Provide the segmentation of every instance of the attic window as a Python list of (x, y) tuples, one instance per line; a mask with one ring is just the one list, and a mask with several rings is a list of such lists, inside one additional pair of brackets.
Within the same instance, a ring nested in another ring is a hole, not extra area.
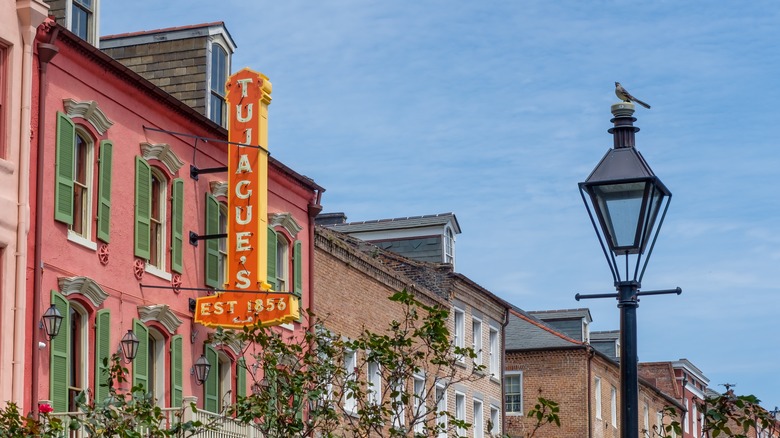
[(445, 255), (444, 262), (447, 263), (454, 264), (454, 234), (451, 228), (447, 227), (445, 231), (445, 252), (444, 257)]
[(78, 36), (83, 39), (91, 42), (93, 32), (92, 32), (94, 9), (93, 0), (72, 0), (71, 13), (71, 31)]
[(222, 126), (225, 126), (225, 85), (227, 78), (228, 65), (227, 64), (227, 53), (219, 44), (213, 43), (211, 53), (211, 70), (210, 87), (211, 91), (210, 96), (209, 119)]

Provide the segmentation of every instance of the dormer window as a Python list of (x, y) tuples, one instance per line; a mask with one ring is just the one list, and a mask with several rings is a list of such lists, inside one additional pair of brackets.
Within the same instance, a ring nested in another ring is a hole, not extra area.
[(227, 53), (219, 44), (213, 43), (211, 53), (211, 68), (210, 91), (209, 118), (216, 123), (222, 126), (225, 126), (225, 84), (227, 79), (228, 67), (228, 57)]
[(451, 228), (447, 227), (445, 231), (445, 252), (444, 257), (445, 255), (444, 261), (445, 263), (454, 264), (454, 234)]
[(70, 30), (79, 37), (91, 43), (93, 38), (94, 6), (93, 0), (71, 0), (71, 25)]

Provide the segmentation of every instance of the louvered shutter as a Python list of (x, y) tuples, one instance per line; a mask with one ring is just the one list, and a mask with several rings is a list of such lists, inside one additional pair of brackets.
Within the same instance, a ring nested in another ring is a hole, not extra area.
[(99, 176), (98, 201), (97, 226), (97, 238), (109, 244), (110, 238), (111, 210), (112, 160), (113, 145), (111, 141), (105, 140), (100, 143)]
[(170, 378), (171, 384), (171, 407), (180, 407), (183, 400), (183, 374), (182, 351), (182, 335), (177, 335), (172, 337), (171, 342), (171, 354), (170, 358), (171, 368), (170, 367), (171, 374)]
[[(219, 284), (219, 239), (208, 239), (204, 241), (205, 243), (205, 265), (204, 269), (206, 278), (205, 281), (206, 285), (215, 288), (220, 288), (224, 286)], [(215, 197), (206, 192), (205, 221), (205, 235), (219, 234), (219, 203)]]
[(171, 270), (179, 273), (183, 273), (183, 217), (184, 213), (183, 209), (184, 199), (184, 181), (179, 178), (175, 178), (172, 184), (173, 189), (172, 210), (172, 224), (171, 265)]
[(75, 165), (75, 126), (71, 119), (64, 113), (57, 112), (56, 153), (55, 175), (56, 181), (55, 186), (54, 203), (55, 220), (73, 225), (73, 192)]
[(52, 289), (52, 294), (51, 298), (52, 302), (63, 317), (61, 328), (59, 334), (50, 341), (50, 397), (52, 402), (52, 406), (55, 412), (68, 412), (68, 385), (70, 373), (69, 371), (70, 363), (69, 357), (70, 347), (70, 308), (68, 300), (62, 295)]
[(219, 411), (219, 368), (218, 355), (215, 349), (210, 346), (205, 346), (205, 356), (211, 366), (206, 382), (204, 384), (204, 409), (209, 412), (216, 413)]
[(242, 357), (237, 360), (236, 367), (236, 393), (237, 397), (246, 397), (247, 376), (247, 372), (245, 359)]
[(148, 261), (150, 257), (150, 234), (151, 212), (151, 169), (148, 163), (141, 157), (136, 157), (135, 176), (135, 242), (134, 255)]
[(272, 285), (273, 290), (277, 289), (276, 281), (277, 237), (276, 233), (272, 227), (268, 227), (267, 236), (268, 234), (267, 243), (267, 282)]
[(303, 287), (302, 264), (303, 255), (302, 252), (302, 244), (300, 240), (296, 240), (293, 246), (293, 267), (294, 271), (293, 276), (293, 292), (299, 297), (301, 296)]
[(103, 402), (109, 395), (109, 390), (107, 385), (109, 377), (109, 369), (110, 363), (108, 362), (111, 354), (110, 334), (111, 330), (110, 313), (109, 309), (104, 309), (97, 312), (96, 316), (95, 339), (95, 388), (94, 386), (95, 401), (99, 403)]
[(139, 341), (139, 343), (136, 357), (133, 361), (133, 386), (142, 385), (145, 393), (149, 390), (148, 355), (148, 328), (139, 320), (134, 319), (134, 328), (133, 330)]

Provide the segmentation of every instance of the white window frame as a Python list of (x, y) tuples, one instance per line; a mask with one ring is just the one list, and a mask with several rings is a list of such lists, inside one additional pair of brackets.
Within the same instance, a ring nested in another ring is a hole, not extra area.
[(497, 406), (491, 404), (490, 409), (490, 416), (491, 426), (492, 426), (488, 432), (491, 437), (496, 435), (500, 436), (502, 432), (501, 427), (501, 423), (500, 408)]
[(697, 434), (698, 422), (698, 411), (697, 404), (693, 400), (692, 407), (692, 411), (693, 411), (691, 416), (692, 424), (692, 432), (693, 436), (698, 436)]
[(476, 317), (472, 316), (472, 348), (476, 355), (476, 358), (474, 359), (475, 363), (479, 365), (483, 365), (482, 339), (483, 335), (483, 328), (482, 320)]
[(357, 357), (355, 351), (347, 350), (344, 354), (345, 387), (343, 392), (344, 396), (343, 404), (345, 411), (349, 414), (354, 415), (357, 411), (357, 404), (355, 398), (349, 398), (347, 394), (352, 394), (352, 391), (347, 389), (347, 382), (353, 381), (357, 378), (355, 370), (357, 366)]
[(150, 360), (154, 362), (153, 372), (150, 372), (148, 377), (152, 383), (149, 386), (154, 389), (152, 396), (153, 396), (158, 404), (163, 404), (166, 390), (165, 384), (166, 380), (165, 351), (165, 338), (154, 328), (148, 327), (148, 338), (150, 342), (153, 338), (154, 345), (154, 349), (149, 348), (147, 353)]
[(501, 353), (501, 350), (499, 344), (499, 330), (490, 324), (489, 333), (489, 347), (490, 351), (489, 356), (489, 372), (492, 378), (499, 378), (498, 374), (500, 369), (499, 361)]
[[(218, 239), (218, 274), (219, 284), (223, 285), (227, 283), (227, 238)], [(228, 212), (226, 203), (218, 202), (218, 229), (220, 234), (227, 234)]]
[[(230, 75), (231, 69), (231, 51), (218, 39), (213, 37), (208, 47), (208, 56), (207, 79), (208, 83), (206, 104), (207, 108), (206, 114), (209, 119), (225, 127), (227, 123), (227, 103), (224, 89), (220, 90), (216, 90), (212, 87), (213, 75), (213, 71), (215, 59), (214, 46), (216, 46), (225, 53), (225, 70), (224, 72), (226, 81)], [(214, 97), (221, 102), (221, 120), (215, 121), (212, 117), (214, 109), (213, 106)]]
[[(152, 251), (157, 251), (158, 262), (156, 265), (151, 263), (147, 260), (145, 267), (145, 271), (151, 274), (170, 281), (173, 276), (166, 270), (167, 264), (166, 256), (171, 246), (171, 242), (167, 238), (167, 223), (170, 219), (167, 210), (169, 198), (169, 186), (170, 182), (165, 172), (159, 169), (154, 166), (150, 166), (151, 173), (150, 176), (151, 179), (157, 178), (160, 182), (159, 205), (160, 212), (159, 213), (159, 236), (157, 246), (155, 247), (151, 245), (151, 228), (150, 231), (150, 256)], [(150, 211), (150, 224), (154, 220)], [(154, 186), (150, 179), (150, 186)], [(152, 211), (154, 210), (154, 206), (152, 206)], [(154, 198), (154, 193), (151, 197)]]
[(595, 403), (595, 415), (596, 419), (602, 419), (602, 392), (601, 377), (595, 377), (594, 387)]
[[(448, 412), (447, 392), (446, 388), (442, 383), (441, 385), (437, 384), (435, 388), (436, 416), (436, 421), (437, 425), (443, 425), (443, 430), (438, 433), (438, 438), (447, 438), (448, 436), (447, 430), (448, 424), (448, 417), (445, 413)], [(438, 396), (440, 392), (442, 396)], [(442, 412), (445, 412), (443, 415)]]
[(425, 393), (426, 387), (425, 378), (420, 375), (413, 375), (413, 403), (412, 401), (413, 410), (412, 415), (416, 420), (412, 427), (415, 434), (420, 434), (424, 433), (425, 425), (425, 415), (421, 418), (417, 418), (424, 409), (425, 403)]
[[(76, 208), (80, 208), (82, 216), (81, 218), (82, 234), (73, 230), (73, 225), (68, 225), (68, 240), (86, 247), (93, 250), (97, 250), (97, 244), (92, 239), (92, 223), (94, 222), (93, 207), (94, 195), (95, 187), (94, 183), (95, 157), (95, 141), (90, 133), (80, 125), (75, 124), (75, 130), (76, 142), (80, 139), (85, 143), (85, 153), (83, 159), (85, 170), (85, 184), (77, 183), (77, 162), (80, 158), (77, 156), (78, 148), (74, 143), (73, 178), (74, 193), (73, 220), (75, 223)], [(82, 197), (84, 205), (80, 207), (75, 205), (75, 186), (82, 187)]]
[[(523, 392), (524, 388), (523, 376), (523, 372), (514, 370), (515, 371), (505, 371), (504, 376), (504, 385), (506, 398), (517, 395), (520, 395), (519, 410), (509, 411), (509, 404), (505, 399), (506, 413), (507, 416), (523, 416), (524, 396)], [(508, 380), (518, 378), (519, 392), (515, 393), (515, 392), (510, 393), (509, 390), (510, 386)]]
[[(465, 310), (458, 307), (453, 307), (453, 322), (454, 326), (453, 331), (453, 343), (455, 347), (465, 348)], [(464, 358), (463, 355), (457, 355), (456, 358), (458, 362), (463, 362)]]
[[(454, 416), (456, 420), (466, 421), (466, 394), (455, 390), (455, 407)], [(456, 432), (458, 436), (465, 436), (466, 432), (466, 428), (458, 427)]]
[(454, 233), (449, 226), (445, 228), (444, 239), (444, 263), (454, 264), (455, 260), (455, 240)]
[(222, 412), (224, 408), (232, 404), (232, 400), (230, 396), (232, 392), (232, 360), (222, 351), (217, 349), (218, 363), (218, 373), (219, 389), (218, 394), (219, 398), (218, 403), (219, 411)]
[(473, 414), (472, 427), (471, 427), (474, 438), (484, 438), (484, 405), (482, 400), (474, 397), (473, 402)]
[(393, 427), (400, 430), (405, 425), (406, 415), (406, 406), (403, 402), (403, 396), (406, 390), (404, 380), (398, 380), (393, 385), (393, 391), (398, 394), (393, 399), (393, 405), (391, 405), (393, 420)]
[(374, 361), (369, 361), (367, 365), (367, 378), (369, 385), (367, 389), (368, 402), (374, 405), (380, 405), (382, 401), (382, 384), (381, 367), (379, 363)]
[(276, 286), (274, 290), (281, 291), (290, 291), (289, 273), (290, 257), (290, 245), (284, 233), (276, 231), (277, 246), (276, 253)]
[[(90, 345), (89, 344), (89, 314), (83, 306), (75, 301), (69, 300), (69, 304), (71, 311), (79, 314), (79, 325), (78, 329), (79, 339), (70, 338), (70, 343), (78, 342), (80, 347), (78, 357), (75, 358), (71, 357), (71, 346), (69, 346), (68, 355), (68, 361), (76, 360), (78, 364), (77, 377), (80, 381), (81, 387), (72, 387), (68, 380), (68, 404), (70, 405), (72, 401), (71, 396), (71, 389), (76, 389), (87, 390), (89, 386), (88, 378), (90, 365), (89, 358)], [(71, 327), (62, 327), (66, 330), (71, 330)], [(70, 319), (72, 325), (72, 315)], [(66, 377), (70, 379), (70, 374)]]
[(656, 431), (660, 433), (663, 429), (664, 425), (663, 424), (663, 413), (662, 411), (658, 411), (656, 417)]
[(650, 433), (649, 418), (649, 405), (647, 401), (645, 401), (643, 407), (643, 411), (644, 429), (648, 435)]
[(690, 415), (687, 414), (691, 411), (689, 411), (689, 401), (686, 397), (685, 402), (685, 409), (683, 425), (683, 429), (684, 433), (689, 433), (690, 431), (689, 422), (690, 424)]
[(611, 402), (611, 422), (613, 427), (617, 427), (617, 389), (613, 386), (611, 386), (610, 398)]

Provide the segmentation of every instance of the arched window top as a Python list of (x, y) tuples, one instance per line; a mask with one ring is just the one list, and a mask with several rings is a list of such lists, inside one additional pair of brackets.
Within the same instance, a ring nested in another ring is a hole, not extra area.
[(71, 118), (79, 117), (88, 121), (97, 131), (101, 136), (105, 134), (108, 129), (114, 124), (99, 107), (96, 101), (77, 101), (71, 98), (62, 99), (65, 112)]
[(102, 289), (95, 281), (87, 277), (80, 276), (78, 277), (60, 277), (58, 281), (61, 295), (68, 296), (75, 294), (79, 294), (86, 298), (96, 308), (101, 307), (104, 301), (108, 298), (109, 294)]
[(156, 160), (163, 164), (170, 174), (176, 174), (180, 168), (185, 164), (175, 153), (168, 144), (153, 144), (144, 142), (140, 144), (141, 155), (146, 161)]
[(138, 313), (141, 321), (145, 323), (152, 321), (160, 323), (170, 334), (174, 334), (183, 321), (178, 318), (170, 308), (168, 305), (162, 304), (157, 305), (143, 306), (137, 306)]

